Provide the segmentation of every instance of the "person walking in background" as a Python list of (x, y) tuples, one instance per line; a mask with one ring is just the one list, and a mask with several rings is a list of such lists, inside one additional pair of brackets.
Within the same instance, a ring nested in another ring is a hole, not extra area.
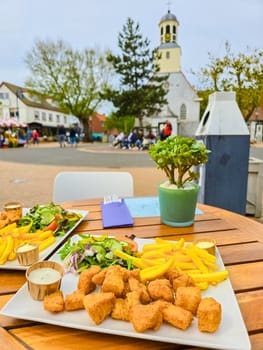
[(32, 139), (32, 131), (29, 127), (26, 132), (26, 144), (28, 147)]
[(171, 123), (167, 120), (165, 126), (163, 130), (163, 139), (165, 139), (170, 136), (171, 136), (172, 132), (172, 127)]
[(64, 126), (65, 125), (58, 125), (58, 141), (60, 146), (61, 147), (59, 148), (66, 147), (66, 130)]
[(1, 149), (4, 145), (5, 141), (5, 136), (3, 131), (1, 131), (0, 134), (0, 147)]
[(39, 144), (39, 134), (37, 130), (35, 128), (32, 133), (33, 144)]
[(73, 148), (74, 145), (77, 146), (77, 143), (76, 130), (74, 126), (73, 125), (70, 129), (69, 134), (70, 143)]

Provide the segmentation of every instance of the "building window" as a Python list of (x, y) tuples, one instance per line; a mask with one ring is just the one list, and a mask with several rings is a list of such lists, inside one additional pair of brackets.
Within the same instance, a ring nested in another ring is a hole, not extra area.
[(170, 34), (170, 25), (166, 25), (166, 34)]
[(67, 124), (67, 116), (65, 116), (63, 117), (64, 121), (64, 124)]
[(46, 112), (42, 112), (42, 121), (46, 121)]
[(186, 119), (187, 111), (186, 105), (184, 104), (182, 104), (180, 108), (180, 119)]
[(172, 41), (175, 42), (176, 42), (176, 27), (174, 24), (173, 29)]
[(52, 113), (49, 113), (48, 118), (49, 122), (52, 122), (53, 121), (53, 117)]
[(58, 125), (60, 122), (60, 115), (58, 113), (56, 116), (56, 121)]
[(0, 94), (0, 100), (10, 99), (9, 98), (9, 93), (5, 93), (3, 92), (1, 93)]
[(161, 35), (163, 35), (163, 27), (161, 27)]
[(166, 51), (166, 59), (170, 59), (170, 52), (168, 51)]
[(38, 111), (34, 111), (34, 118), (35, 120), (39, 120), (40, 116), (39, 118), (39, 112)]

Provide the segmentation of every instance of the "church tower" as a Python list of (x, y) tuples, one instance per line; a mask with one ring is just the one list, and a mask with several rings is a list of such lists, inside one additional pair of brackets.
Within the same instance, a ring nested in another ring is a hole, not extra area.
[(160, 69), (160, 73), (172, 73), (181, 71), (181, 47), (177, 44), (178, 40), (178, 31), (179, 23), (175, 15), (168, 10), (168, 13), (162, 17), (159, 23), (160, 35), (160, 45), (158, 48), (161, 57), (158, 62)]
[(167, 91), (166, 99), (168, 103), (162, 107), (160, 113), (150, 116), (149, 124), (158, 129), (169, 119), (173, 128), (173, 135), (189, 136), (193, 137), (199, 123), (200, 100), (193, 86), (191, 85), (182, 71), (181, 64), (181, 48), (178, 44), (178, 33), (179, 23), (175, 15), (168, 11), (161, 19), (159, 23), (160, 35), (160, 44), (158, 47), (158, 51), (160, 58), (158, 58), (159, 70), (158, 74), (163, 75), (168, 75), (168, 79), (166, 83)]

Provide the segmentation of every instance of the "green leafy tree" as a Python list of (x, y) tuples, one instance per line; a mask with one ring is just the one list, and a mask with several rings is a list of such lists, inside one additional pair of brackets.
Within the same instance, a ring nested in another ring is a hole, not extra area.
[(39, 40), (26, 56), (25, 61), (30, 72), (30, 76), (25, 85), (35, 94), (47, 96), (53, 100), (64, 113), (71, 114), (79, 118), (83, 125), (86, 141), (90, 140), (89, 120), (90, 116), (94, 113), (102, 101), (102, 92), (108, 87), (112, 72), (109, 64), (105, 58), (110, 52), (101, 53), (97, 50), (90, 49), (78, 50), (73, 50), (71, 46), (60, 40), (56, 42)]
[(167, 104), (165, 96), (167, 93), (164, 84), (168, 78), (166, 75), (156, 74), (160, 71), (157, 62), (157, 50), (150, 50), (149, 45), (150, 43), (148, 39), (143, 39), (140, 29), (139, 24), (134, 22), (131, 18), (128, 18), (126, 23), (123, 27), (123, 31), (118, 34), (118, 46), (121, 50), (121, 54), (116, 56), (109, 54), (107, 59), (112, 65), (119, 78), (119, 89), (108, 89), (104, 97), (112, 102), (116, 109), (116, 116), (121, 117), (129, 115), (133, 116), (139, 120), (139, 125), (143, 127), (143, 117), (148, 116), (160, 112), (162, 105)]
[(105, 131), (110, 131), (114, 129), (117, 129), (118, 131), (122, 131), (126, 134), (128, 134), (131, 129), (133, 129), (135, 122), (135, 118), (132, 116), (126, 116), (121, 118), (117, 117), (115, 113), (114, 112), (109, 116), (106, 118), (104, 125)]
[(216, 91), (236, 91), (236, 99), (240, 109), (245, 119), (248, 120), (256, 107), (262, 105), (263, 101), (263, 51), (256, 49), (252, 50), (248, 48), (246, 53), (242, 53), (234, 54), (228, 42), (225, 43), (225, 54), (222, 58), (216, 57), (211, 53), (208, 53), (209, 63), (198, 72), (191, 72), (198, 77), (202, 87), (199, 92), (199, 96), (204, 98), (204, 103), (207, 104), (207, 100), (209, 93)]

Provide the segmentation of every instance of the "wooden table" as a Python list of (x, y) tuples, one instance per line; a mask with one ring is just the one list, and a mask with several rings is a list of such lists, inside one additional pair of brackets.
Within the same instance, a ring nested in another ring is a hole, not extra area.
[[(74, 209), (89, 210), (88, 218), (81, 223), (73, 233), (89, 233), (97, 234), (108, 233), (116, 235), (121, 234), (133, 234), (141, 238), (147, 238), (162, 237), (173, 240), (177, 240), (182, 236), (187, 241), (192, 241), (198, 238), (214, 238), (216, 242), (225, 265), (229, 272), (230, 277), (249, 335), (253, 350), (262, 350), (263, 344), (263, 225), (251, 219), (228, 211), (205, 205), (197, 205), (203, 211), (203, 215), (196, 215), (194, 226), (183, 228), (174, 228), (160, 224), (160, 217), (136, 218), (134, 227), (108, 230), (103, 230), (101, 218), (100, 199), (95, 200), (86, 200), (70, 203), (65, 203), (64, 207)], [(16, 350), (27, 349), (45, 350), (60, 349), (66, 350), (79, 349), (135, 350), (139, 348), (150, 349), (193, 349), (193, 347), (182, 346), (173, 344), (156, 342), (139, 339), (90, 332), (21, 320), (0, 315), (0, 348)], [(24, 271), (13, 271), (1, 269), (0, 274), (0, 308), (8, 301), (25, 282)]]

